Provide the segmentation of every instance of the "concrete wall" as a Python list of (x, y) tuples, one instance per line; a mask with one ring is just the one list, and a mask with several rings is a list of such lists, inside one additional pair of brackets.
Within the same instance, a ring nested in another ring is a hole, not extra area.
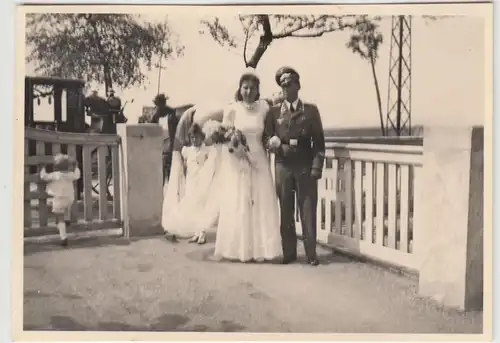
[(476, 127), (472, 128), (425, 127), (423, 165), (416, 190), (415, 227), (415, 252), (420, 262), (419, 275), (419, 294), (429, 296), (446, 306), (454, 307), (464, 310), (483, 309), (483, 195), (484, 151), (483, 128)]
[(122, 140), (122, 150), (120, 154), (120, 161), (122, 189), (122, 209), (125, 233), (133, 237), (162, 233), (161, 222), (161, 216), (163, 195), (162, 188), (162, 154), (163, 140), (161, 127), (155, 124), (117, 124), (117, 132)]

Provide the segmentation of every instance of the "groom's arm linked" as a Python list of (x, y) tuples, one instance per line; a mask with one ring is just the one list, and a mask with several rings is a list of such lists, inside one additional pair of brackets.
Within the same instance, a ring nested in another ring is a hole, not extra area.
[(265, 119), (263, 132), (262, 137), (262, 143), (264, 147), (264, 149), (268, 150), (269, 146), (268, 146), (270, 138), (274, 136), (276, 134), (275, 119), (273, 115), (273, 110), (272, 112), (271, 109), (267, 112)]
[[(274, 127), (273, 134), (279, 137), (282, 143), (276, 152), (277, 158), (287, 160), (291, 159), (301, 161), (311, 165), (311, 175), (318, 180), (322, 177), (322, 173), (325, 157), (325, 142), (323, 126), (320, 114), (316, 105), (308, 103), (304, 103), (303, 112), (299, 115), (288, 120), (282, 118), (280, 122), (277, 121), (280, 117), (281, 105), (275, 105), (270, 109), (269, 127)], [(299, 146), (292, 146), (289, 143), (292, 138), (298, 140)]]

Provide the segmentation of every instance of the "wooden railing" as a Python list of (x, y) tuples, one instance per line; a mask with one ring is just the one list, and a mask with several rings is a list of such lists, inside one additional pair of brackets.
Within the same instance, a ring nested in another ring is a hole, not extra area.
[[(318, 221), (318, 241), (349, 252), (410, 269), (417, 269), (416, 261), (413, 257), (414, 245), (413, 225), (415, 180), (422, 165), (423, 146), (405, 145), (342, 143), (329, 141), (327, 144), (325, 165), (322, 178), (318, 184), (319, 197), (317, 213)], [(297, 231), (301, 233), (300, 222), (297, 214)]]
[(32, 128), (25, 128), (25, 171), (24, 194), (24, 238), (45, 236), (58, 233), (51, 209), (51, 199), (46, 190), (46, 183), (40, 179), (39, 173), (43, 165), (47, 165), (47, 171), (50, 171), (53, 156), (59, 152), (67, 154), (75, 158), (78, 162), (82, 177), (75, 182), (76, 200), (72, 210), (72, 223), (68, 229), (68, 235), (95, 230), (112, 229), (118, 233), (122, 226), (122, 218), (120, 204), (120, 177), (119, 158), (120, 138), (115, 135), (100, 135), (84, 133), (68, 133), (51, 131)]

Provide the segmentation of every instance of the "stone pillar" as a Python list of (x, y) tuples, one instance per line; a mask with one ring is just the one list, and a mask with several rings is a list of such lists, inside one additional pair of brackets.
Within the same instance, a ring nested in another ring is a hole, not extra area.
[(162, 163), (163, 133), (161, 127), (155, 124), (117, 124), (117, 133), (121, 138), (120, 166), (121, 172), (121, 205), (125, 235), (131, 237), (149, 236), (164, 233), (161, 224), (162, 200), (163, 193), (162, 186)]
[(417, 260), (420, 265), (419, 272), (419, 294), (433, 298), (446, 307), (452, 307), (464, 310), (482, 309), (483, 303), (483, 167), (484, 151), (483, 128), (477, 127), (472, 128), (424, 127), (424, 148), (422, 169), (417, 173), (418, 185), (415, 189), (415, 242), (414, 247)]

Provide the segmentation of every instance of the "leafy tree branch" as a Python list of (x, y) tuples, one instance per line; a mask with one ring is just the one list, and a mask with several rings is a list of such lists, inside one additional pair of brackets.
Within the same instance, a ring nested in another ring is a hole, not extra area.
[(133, 86), (142, 85), (145, 81), (144, 69), (151, 70), (158, 56), (168, 58), (182, 55), (184, 47), (177, 41), (166, 20), (158, 23), (148, 23), (139, 16), (126, 14), (94, 14), (90, 13), (82, 14), (43, 13), (27, 15), (26, 20), (27, 33), (26, 40), (29, 52), (26, 62), (35, 64), (35, 71), (39, 74), (69, 78), (79, 78), (89, 82), (95, 82), (105, 85), (106, 91), (113, 87), (126, 88)]

